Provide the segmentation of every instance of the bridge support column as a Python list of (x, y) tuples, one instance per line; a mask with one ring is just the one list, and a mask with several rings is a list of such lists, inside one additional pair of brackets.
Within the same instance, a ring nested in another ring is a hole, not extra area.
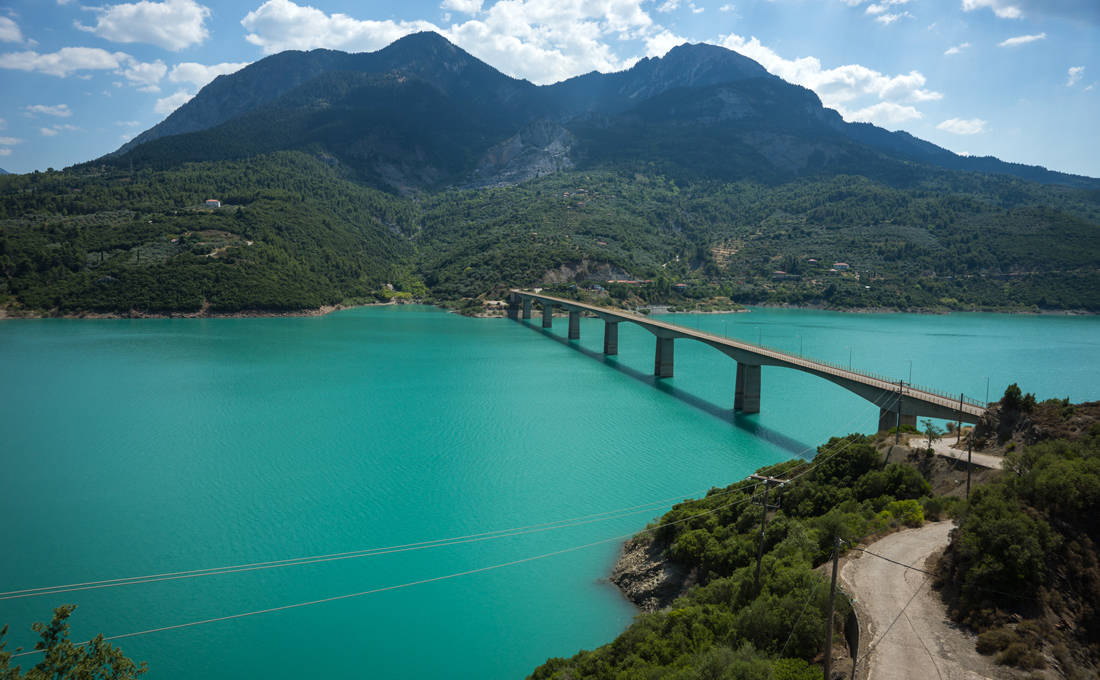
[(526, 320), (527, 319), (531, 319), (532, 315), (532, 301), (530, 297), (523, 297), (522, 308), (522, 318)]
[(603, 354), (611, 356), (618, 354), (618, 322), (605, 321), (604, 344)]
[(673, 377), (674, 371), (674, 338), (667, 338), (657, 337), (656, 344), (654, 371), (655, 377), (666, 378)]
[[(880, 415), (878, 427), (879, 431), (883, 431), (892, 429), (896, 427), (898, 423), (898, 413), (896, 409), (880, 409)], [(914, 414), (908, 414), (902, 413), (900, 417), (900, 424), (916, 427), (918, 417)]]
[(575, 340), (580, 338), (580, 312), (577, 310), (569, 310), (568, 339)]
[(553, 306), (550, 302), (542, 301), (542, 328), (552, 328), (552, 320)]
[(734, 410), (747, 414), (758, 413), (760, 409), (761, 379), (761, 365), (747, 364), (738, 361), (736, 369)]
[(519, 296), (515, 294), (510, 294), (508, 303), (507, 312), (508, 319), (516, 320), (519, 318)]

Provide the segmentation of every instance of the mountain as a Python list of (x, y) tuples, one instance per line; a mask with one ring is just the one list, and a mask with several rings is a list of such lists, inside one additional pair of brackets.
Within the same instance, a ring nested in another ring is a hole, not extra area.
[(0, 175), (13, 174), (1, 168), (0, 169)]
[(281, 312), (392, 299), (425, 299), (475, 312), (510, 286), (545, 286), (571, 296), (597, 282), (601, 303), (728, 309), (733, 302), (921, 310), (1100, 310), (1100, 181), (984, 158), (962, 157), (905, 133), (846, 122), (808, 89), (782, 81), (740, 54), (710, 45), (684, 45), (616, 74), (591, 73), (546, 87), (510, 78), (434, 34), (422, 32), (366, 55), (322, 50), (277, 54), (208, 84), (192, 101), (112, 155), (60, 171), (0, 178), (0, 315)]
[(214, 81), (162, 122), (133, 139), (102, 162), (133, 162), (166, 169), (182, 162), (241, 158), (278, 150), (301, 150), (340, 166), (351, 179), (398, 193), (455, 186), (502, 186), (570, 168), (604, 168), (624, 163), (653, 165), (678, 175), (777, 182), (817, 174), (858, 174), (893, 182), (912, 182), (940, 169), (1009, 175), (1044, 183), (1098, 188), (1100, 181), (987, 158), (963, 157), (903, 132), (890, 132), (866, 123), (847, 123), (812, 92), (768, 73), (760, 64), (731, 50), (708, 44), (682, 44), (660, 58), (645, 58), (626, 71), (607, 74), (594, 72), (544, 87), (506, 76), (432, 32), (407, 36), (374, 53), (350, 54), (328, 50), (279, 53)]

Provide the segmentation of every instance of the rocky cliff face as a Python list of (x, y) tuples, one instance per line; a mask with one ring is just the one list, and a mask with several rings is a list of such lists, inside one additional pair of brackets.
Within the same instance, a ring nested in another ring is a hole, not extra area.
[(489, 149), (482, 157), (473, 173), (470, 187), (507, 186), (560, 171), (571, 169), (576, 165), (570, 155), (577, 140), (573, 134), (563, 126), (547, 120), (538, 120), (526, 126), (513, 136)]
[(683, 594), (697, 582), (696, 575), (677, 564), (662, 557), (663, 548), (641, 534), (624, 544), (620, 557), (613, 570), (611, 580), (634, 604), (644, 611), (655, 611), (670, 606), (675, 599)]

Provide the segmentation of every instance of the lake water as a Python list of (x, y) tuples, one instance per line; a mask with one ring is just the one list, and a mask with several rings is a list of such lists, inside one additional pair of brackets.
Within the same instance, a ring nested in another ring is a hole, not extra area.
[[(585, 318), (580, 342), (566, 342), (564, 318), (547, 334), (532, 322), (469, 319), (420, 306), (355, 309), (317, 318), (64, 321), (11, 321), (0, 324), (0, 509), (4, 548), (0, 562), (0, 591), (244, 564), (414, 543), (585, 517), (564, 527), (422, 550), (0, 601), (0, 623), (10, 623), (9, 647), (34, 643), (28, 626), (62, 603), (77, 603), (72, 638), (128, 633), (424, 581), (419, 585), (119, 640), (130, 657), (150, 663), (150, 678), (301, 677), (516, 678), (548, 658), (607, 643), (630, 623), (635, 611), (606, 580), (622, 539), (665, 511), (669, 503), (742, 478), (758, 467), (811, 451), (830, 436), (876, 428), (878, 408), (832, 384), (794, 371), (764, 367), (761, 414), (731, 419), (734, 362), (699, 343), (677, 342), (675, 379), (653, 381), (653, 337), (641, 328), (621, 324), (618, 358), (602, 358), (602, 321)], [(1100, 399), (1100, 320), (1093, 317), (844, 314), (793, 310), (757, 310), (749, 314), (668, 316), (675, 322), (853, 366), (976, 397), (996, 399), (1011, 381), (1041, 398)], [(589, 517), (628, 507), (629, 513)]]

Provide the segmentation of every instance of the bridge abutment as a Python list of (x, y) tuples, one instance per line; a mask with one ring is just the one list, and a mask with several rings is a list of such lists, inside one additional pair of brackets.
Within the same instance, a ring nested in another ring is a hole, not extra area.
[(747, 414), (758, 413), (760, 409), (761, 381), (761, 364), (749, 364), (738, 361), (736, 368), (735, 389), (734, 410)]
[(552, 322), (553, 306), (550, 302), (542, 301), (542, 328), (552, 328)]
[(576, 340), (580, 338), (580, 311), (576, 310), (569, 310), (568, 340)]
[(654, 371), (655, 376), (661, 378), (668, 378), (673, 377), (674, 371), (674, 338), (663, 338), (658, 336), (656, 340), (656, 345)]
[(618, 354), (618, 322), (605, 321), (604, 338), (604, 344), (603, 353), (609, 356)]

